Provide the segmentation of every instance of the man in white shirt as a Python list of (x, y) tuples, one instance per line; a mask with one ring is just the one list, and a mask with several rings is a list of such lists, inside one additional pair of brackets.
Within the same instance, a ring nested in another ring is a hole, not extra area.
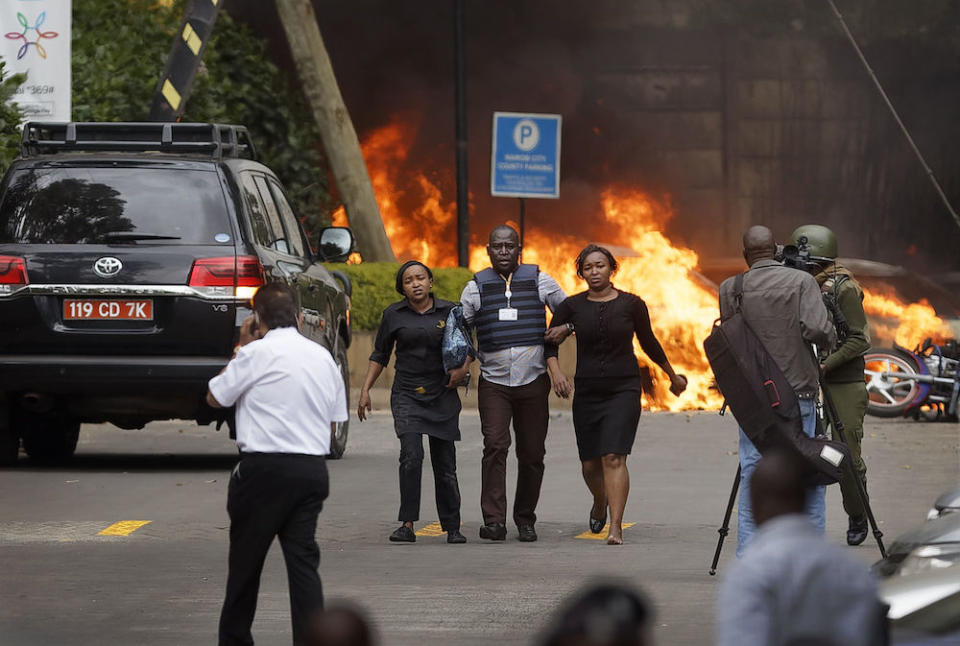
[(299, 309), (295, 293), (284, 284), (271, 283), (259, 289), (253, 300), (254, 314), (242, 323), (238, 351), (221, 373), (210, 381), (207, 402), (214, 407), (236, 406), (236, 440), (242, 456), (229, 480), (227, 509), (231, 520), (228, 582), (219, 627), (219, 646), (254, 644), (251, 632), (263, 562), (275, 535), (279, 537), (287, 569), (291, 600), (294, 644), (302, 643), (310, 615), (323, 606), (322, 586), (318, 572), (320, 551), (315, 538), (317, 518), (330, 489), (324, 456), (329, 453), (332, 423), (349, 419), (342, 377), (329, 351), (299, 334)]

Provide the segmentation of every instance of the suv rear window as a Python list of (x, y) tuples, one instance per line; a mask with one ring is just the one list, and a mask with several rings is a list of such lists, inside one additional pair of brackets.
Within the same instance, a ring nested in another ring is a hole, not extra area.
[(51, 244), (98, 244), (121, 241), (140, 241), (155, 244), (215, 244), (231, 231), (223, 190), (216, 172), (202, 170), (111, 166), (107, 167), (69, 167), (24, 169), (13, 172), (0, 208), (0, 243)]

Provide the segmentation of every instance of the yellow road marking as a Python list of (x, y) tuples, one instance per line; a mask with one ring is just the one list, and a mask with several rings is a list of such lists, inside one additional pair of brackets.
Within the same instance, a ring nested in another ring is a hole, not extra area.
[(433, 522), (423, 527), (415, 532), (415, 536), (437, 537), (442, 536), (446, 533), (442, 528), (439, 522)]
[[(605, 540), (610, 526), (608, 522), (601, 531), (602, 532), (595, 534), (589, 531), (588, 531), (576, 536), (577, 539), (601, 540)], [(622, 529), (625, 530), (635, 525), (637, 523), (622, 523)]]
[(142, 527), (153, 521), (147, 520), (128, 520), (117, 522), (99, 532), (98, 535), (105, 536), (127, 536)]

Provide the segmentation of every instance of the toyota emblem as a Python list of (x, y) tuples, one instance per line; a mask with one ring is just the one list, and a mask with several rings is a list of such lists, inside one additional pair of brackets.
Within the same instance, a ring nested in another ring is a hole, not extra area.
[(101, 257), (93, 264), (94, 273), (100, 277), (107, 278), (117, 275), (122, 270), (122, 264), (120, 260), (114, 257)]

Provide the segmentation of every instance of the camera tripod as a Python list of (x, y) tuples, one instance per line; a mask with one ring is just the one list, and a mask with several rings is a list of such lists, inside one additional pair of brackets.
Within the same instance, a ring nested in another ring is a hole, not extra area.
[[(738, 465), (732, 488), (721, 526), (718, 530), (719, 538), (709, 573), (713, 577), (716, 573), (725, 537), (729, 534), (729, 524), (739, 488), (742, 468)], [(846, 468), (856, 485), (858, 495), (862, 503), (882, 558), (886, 558), (886, 551), (882, 541), (883, 534), (878, 527), (869, 502), (864, 485), (855, 469), (852, 459), (846, 459)], [(827, 387), (823, 384), (821, 379), (821, 388), (827, 420), (832, 427), (836, 439), (847, 445), (844, 428), (838, 414), (832, 397)], [(719, 414), (723, 415), (726, 408), (725, 402)]]

